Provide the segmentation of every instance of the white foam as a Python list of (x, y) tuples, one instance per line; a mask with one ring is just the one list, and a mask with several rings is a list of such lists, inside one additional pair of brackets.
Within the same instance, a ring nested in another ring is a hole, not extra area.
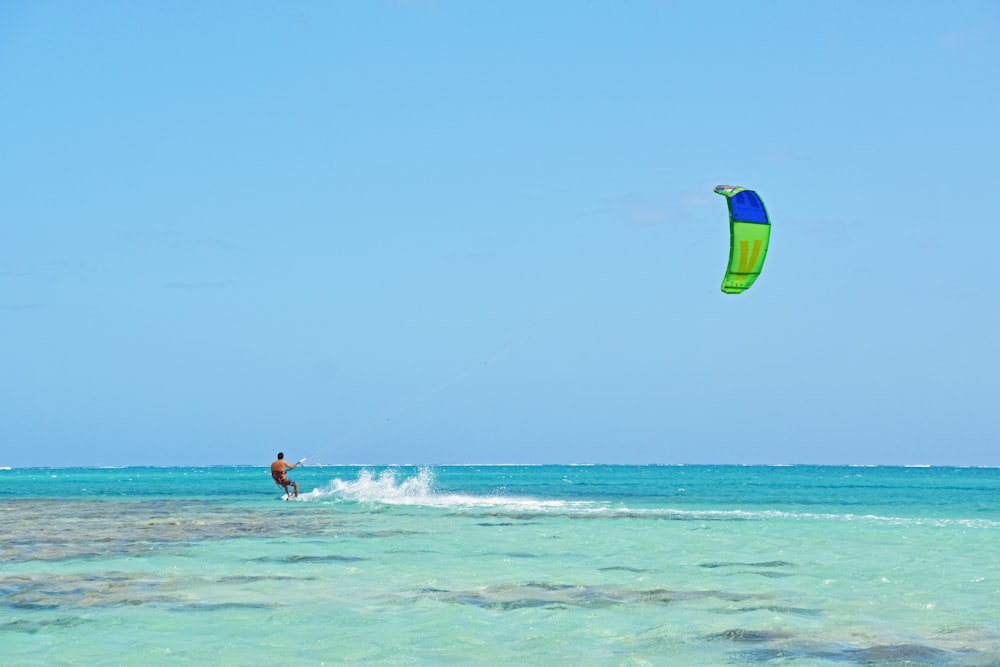
[(421, 467), (411, 476), (399, 468), (390, 467), (377, 472), (369, 468), (362, 468), (355, 480), (332, 479), (325, 488), (317, 488), (292, 499), (301, 501), (334, 500), (372, 504), (460, 509), (491, 509), (499, 511), (615, 518), (620, 517), (697, 521), (775, 521), (818, 520), (940, 527), (960, 525), (968, 528), (993, 529), (1000, 527), (1000, 522), (986, 519), (967, 519), (887, 516), (870, 514), (800, 512), (777, 510), (712, 509), (681, 509), (665, 507), (632, 507), (595, 500), (585, 501), (556, 500), (503, 494), (475, 495), (437, 491), (434, 470), (429, 467)]
[(406, 477), (394, 468), (385, 469), (377, 474), (366, 468), (360, 471), (356, 480), (333, 479), (324, 489), (317, 489), (299, 496), (305, 499), (333, 498), (364, 503), (452, 508), (475, 508), (492, 507), (530, 511), (548, 511), (565, 509), (575, 504), (564, 501), (502, 495), (482, 496), (440, 492), (435, 489), (435, 477), (431, 468), (421, 467), (414, 476)]

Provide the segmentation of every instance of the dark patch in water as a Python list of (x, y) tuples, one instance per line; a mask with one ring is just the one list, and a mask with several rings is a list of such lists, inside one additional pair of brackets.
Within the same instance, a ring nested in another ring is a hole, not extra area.
[(737, 574), (751, 574), (768, 578), (782, 578), (796, 576), (793, 574), (785, 572), (765, 571), (744, 571)]
[(509, 526), (522, 525), (511, 522), (481, 522), (474, 525), (485, 527), (491, 527), (495, 526), (502, 527)]
[(17, 620), (5, 623), (0, 623), (0, 632), (16, 632), (32, 634), (42, 631), (60, 628), (71, 628), (91, 621), (77, 617), (60, 617), (51, 621), (41, 622), (22, 620)]
[[(274, 521), (273, 513), (250, 508), (236, 511), (225, 502), (192, 500), (174, 501), (138, 501), (121, 504), (88, 499), (80, 502), (44, 499), (18, 501), (16, 510), (34, 520), (19, 525), (17, 539), (0, 539), (0, 562), (22, 562), (84, 560), (100, 560), (112, 555), (123, 557), (161, 556), (171, 548), (202, 541), (213, 541), (250, 536), (268, 537), (325, 535), (342, 530), (342, 526), (334, 521), (300, 521), (292, 525)], [(300, 514), (317, 514), (326, 518), (329, 514), (321, 508), (303, 507)], [(71, 524), (62, 520), (67, 516), (74, 517)]]
[(745, 629), (732, 629), (710, 636), (710, 639), (716, 640), (721, 639), (740, 642), (763, 642), (772, 641), (780, 639), (786, 639), (793, 636), (787, 633), (776, 631), (765, 631)]
[(598, 571), (625, 571), (638, 573), (646, 572), (650, 570), (639, 568), (630, 567), (624, 566), (611, 566), (607, 567), (599, 568)]
[(655, 590), (645, 591), (639, 593), (638, 601), (645, 602), (668, 603), (672, 602), (676, 599), (676, 594), (664, 589), (653, 589)]
[(51, 604), (47, 604), (39, 602), (25, 601), (16, 601), (6, 606), (8, 606), (14, 609), (39, 611), (48, 610), (55, 610), (60, 609), (61, 605)]
[(228, 603), (195, 603), (180, 605), (172, 608), (176, 611), (205, 611), (209, 612), (232, 609), (250, 609), (269, 610), (274, 608), (273, 605), (258, 603), (241, 603), (232, 602)]
[(565, 584), (556, 584), (544, 582), (534, 583), (535, 582), (525, 585), (529, 588), (535, 588), (548, 591), (562, 591), (578, 589), (582, 587)]
[[(783, 647), (753, 649), (741, 653), (742, 660), (760, 663), (805, 659), (866, 665), (908, 665), (920, 667), (952, 667), (960, 665), (987, 664), (996, 664), (995, 662), (980, 663), (975, 658), (978, 652), (968, 649), (957, 651), (944, 650), (932, 646), (917, 644), (903, 644), (877, 645), (869, 647), (844, 647), (824, 645), (791, 644)], [(971, 656), (971, 662), (964, 659)]]
[(746, 567), (770, 568), (783, 567), (795, 567), (794, 563), (783, 561), (768, 561), (766, 562), (751, 563), (741, 562), (713, 562), (700, 564), (700, 567), (707, 568)]
[(316, 577), (300, 577), (280, 575), (271, 576), (263, 575), (258, 575), (254, 576), (248, 575), (231, 575), (222, 577), (217, 580), (220, 583), (253, 583), (261, 581), (309, 581), (316, 580)]
[(573, 607), (596, 608), (633, 604), (669, 604), (680, 601), (719, 598), (730, 601), (747, 599), (755, 596), (715, 591), (673, 591), (665, 589), (636, 590), (602, 586), (586, 586), (559, 584), (544, 582), (532, 582), (527, 584), (496, 586), (480, 590), (456, 592), (438, 591), (419, 591), (448, 603), (468, 605), (499, 611), (538, 607)]
[(913, 644), (900, 644), (896, 645), (881, 645), (860, 649), (851, 649), (843, 653), (852, 656), (853, 661), (867, 664), (903, 661), (937, 665), (957, 654), (952, 652), (925, 645)]
[(675, 599), (682, 600), (690, 600), (710, 598), (720, 599), (732, 602), (737, 602), (752, 599), (762, 599), (770, 596), (757, 594), (743, 594), (720, 591), (708, 590), (710, 591), (695, 591), (673, 592)]
[(327, 555), (325, 556), (291, 556), (284, 560), (290, 563), (296, 563), (329, 562), (355, 562), (367, 560), (367, 558), (359, 557), (336, 555)]
[(747, 613), (761, 611), (768, 611), (776, 613), (782, 613), (806, 616), (818, 616), (822, 614), (821, 610), (815, 609), (791, 607), (775, 605), (773, 606), (764, 606), (744, 607), (733, 609), (716, 610), (716, 613), (736, 614), (741, 613)]
[(521, 599), (505, 601), (495, 601), (485, 600), (477, 597), (459, 596), (454, 599), (455, 601), (465, 604), (476, 606), (484, 609), (496, 611), (508, 611), (529, 608), (535, 608), (553, 606), (561, 606), (557, 603), (540, 599)]
[[(268, 556), (251, 559), (251, 562), (276, 563), (308, 563), (331, 562), (355, 562), (369, 560), (368, 558), (338, 555), (308, 556), (302, 556), (295, 555), (284, 557), (272, 557)], [(267, 579), (272, 577), (263, 577)]]
[[(177, 598), (163, 592), (182, 587), (184, 583), (167, 585), (154, 575), (107, 573), (102, 575), (89, 574), (71, 575), (55, 575), (33, 578), (19, 577), (6, 580), (0, 579), (5, 588), (15, 591), (2, 597), (4, 606), (14, 609), (37, 610), (60, 610), (70, 608), (112, 608), (153, 604), (176, 605)], [(194, 577), (192, 581), (202, 581)], [(12, 588), (8, 583), (16, 583)]]
[(378, 531), (360, 531), (349, 533), (351, 536), (361, 538), (376, 538), (395, 537), (417, 535), (424, 534), (418, 531), (402, 530), (380, 530)]

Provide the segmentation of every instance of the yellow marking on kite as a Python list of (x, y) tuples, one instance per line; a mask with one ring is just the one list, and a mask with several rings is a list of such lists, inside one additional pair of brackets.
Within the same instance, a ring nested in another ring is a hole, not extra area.
[(758, 239), (753, 242), (752, 254), (748, 257), (749, 242), (746, 240), (740, 240), (740, 252), (738, 273), (751, 273), (753, 268), (756, 264), (762, 247), (762, 241)]

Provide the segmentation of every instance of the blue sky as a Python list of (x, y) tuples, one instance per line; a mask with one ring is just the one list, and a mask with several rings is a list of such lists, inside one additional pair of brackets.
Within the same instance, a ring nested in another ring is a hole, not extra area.
[[(346, 2), (37, 2), (0, 4), (0, 465), (166, 465), (268, 463), (277, 450), (330, 463), (824, 463), (1000, 465), (1000, 305), (993, 289), (1000, 235), (993, 191), (1000, 176), (1000, 6), (995, 2), (474, 2), (438, 0)], [(711, 190), (722, 182), (755, 188), (774, 220), (771, 247), (762, 278), (743, 296), (719, 292), (729, 245), (725, 200)]]

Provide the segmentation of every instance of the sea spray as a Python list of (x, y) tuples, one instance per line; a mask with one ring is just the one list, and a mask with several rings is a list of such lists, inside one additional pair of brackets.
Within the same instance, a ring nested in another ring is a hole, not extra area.
[(345, 499), (360, 502), (389, 504), (428, 505), (433, 504), (435, 479), (433, 470), (428, 467), (420, 467), (416, 475), (407, 476), (396, 468), (388, 468), (377, 472), (368, 468), (362, 469), (355, 481), (347, 481), (337, 478), (330, 483), (330, 488), (333, 493)]

